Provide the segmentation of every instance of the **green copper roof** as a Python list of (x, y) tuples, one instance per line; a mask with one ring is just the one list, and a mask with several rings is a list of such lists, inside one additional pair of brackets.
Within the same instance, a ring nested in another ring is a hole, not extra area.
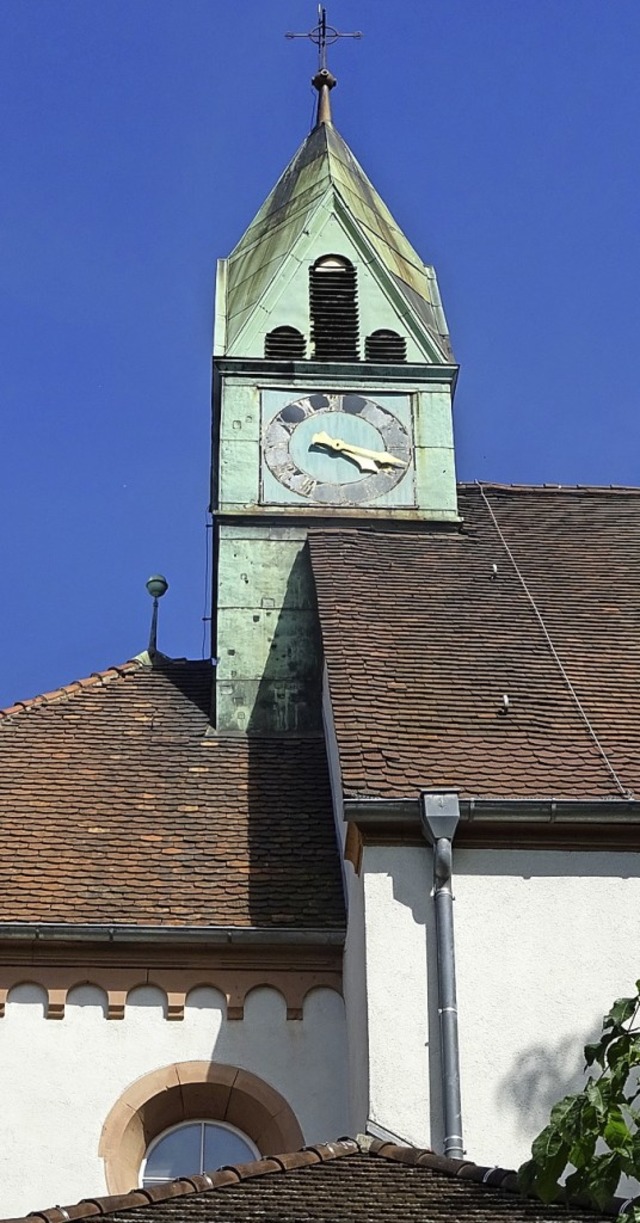
[(442, 360), (450, 360), (452, 356), (447, 327), (434, 270), (424, 264), (399, 227), (347, 145), (332, 124), (321, 123), (311, 131), (229, 258), (227, 276), (227, 349), (232, 344), (283, 266), (298, 239), (311, 229), (315, 213), (339, 209), (372, 248), (371, 263), (387, 274), (404, 304), (404, 308), (428, 334)]

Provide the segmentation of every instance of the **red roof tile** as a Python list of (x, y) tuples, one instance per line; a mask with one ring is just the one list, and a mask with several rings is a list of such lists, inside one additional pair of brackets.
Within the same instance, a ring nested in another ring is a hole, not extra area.
[[(312, 532), (310, 544), (345, 794), (413, 798), (422, 787), (453, 787), (466, 796), (519, 797), (619, 797), (623, 788), (640, 793), (640, 496), (638, 490), (614, 490), (487, 487), (461, 486), (460, 508), (464, 521), (460, 531), (424, 527)], [(495, 526), (492, 513), (537, 606), (552, 643), (605, 755), (594, 741)]]
[(344, 915), (324, 747), (320, 738), (221, 737), (212, 732), (209, 721), (212, 670), (209, 663), (160, 660), (153, 668), (136, 660), (10, 709), (0, 722), (0, 921), (287, 927), (341, 927)]

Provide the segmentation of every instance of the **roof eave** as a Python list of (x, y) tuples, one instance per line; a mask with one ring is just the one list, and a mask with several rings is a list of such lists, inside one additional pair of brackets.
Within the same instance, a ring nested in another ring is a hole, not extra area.
[[(560, 799), (544, 797), (477, 797), (460, 799), (460, 822), (456, 836), (456, 846), (483, 848), (543, 848), (603, 850), (640, 850), (640, 801), (614, 798)], [(392, 799), (370, 797), (344, 798), (344, 820), (358, 832), (364, 843), (422, 842), (419, 797)]]

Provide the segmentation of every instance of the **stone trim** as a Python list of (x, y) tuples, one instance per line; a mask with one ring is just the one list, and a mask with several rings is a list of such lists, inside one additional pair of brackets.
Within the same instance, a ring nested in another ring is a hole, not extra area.
[(226, 999), (226, 1018), (230, 1021), (243, 1020), (246, 997), (253, 989), (264, 986), (277, 990), (285, 999), (287, 1020), (302, 1020), (305, 996), (317, 987), (330, 988), (341, 994), (341, 972), (332, 969), (315, 971), (275, 969), (215, 969), (208, 971), (197, 968), (190, 969), (92, 968), (89, 975), (72, 966), (5, 966), (0, 968), (0, 1019), (4, 1016), (8, 992), (17, 984), (36, 984), (47, 992), (46, 1019), (64, 1019), (67, 995), (74, 986), (91, 985), (104, 991), (107, 998), (107, 1019), (124, 1020), (127, 995), (138, 986), (155, 986), (164, 992), (167, 1000), (166, 1019), (170, 1021), (183, 1021), (186, 999), (194, 988), (209, 987), (220, 991)]
[(106, 1182), (109, 1193), (128, 1193), (136, 1187), (141, 1164), (149, 1144), (165, 1130), (191, 1118), (225, 1121), (244, 1132), (256, 1145), (263, 1156), (299, 1148), (303, 1141), (303, 1134), (294, 1112), (281, 1094), (253, 1073), (235, 1066), (203, 1061), (190, 1061), (165, 1066), (142, 1077), (129, 1086), (114, 1105), (103, 1126), (98, 1152), (104, 1161)]

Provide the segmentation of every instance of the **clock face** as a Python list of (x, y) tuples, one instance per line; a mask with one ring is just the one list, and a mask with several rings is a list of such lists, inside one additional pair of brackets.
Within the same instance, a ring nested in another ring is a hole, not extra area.
[(372, 501), (395, 488), (406, 475), (411, 462), (411, 440), (407, 428), (388, 408), (357, 393), (341, 394), (313, 393), (284, 405), (266, 425), (263, 438), (263, 453), (268, 468), (282, 486), (314, 503), (353, 506)]

